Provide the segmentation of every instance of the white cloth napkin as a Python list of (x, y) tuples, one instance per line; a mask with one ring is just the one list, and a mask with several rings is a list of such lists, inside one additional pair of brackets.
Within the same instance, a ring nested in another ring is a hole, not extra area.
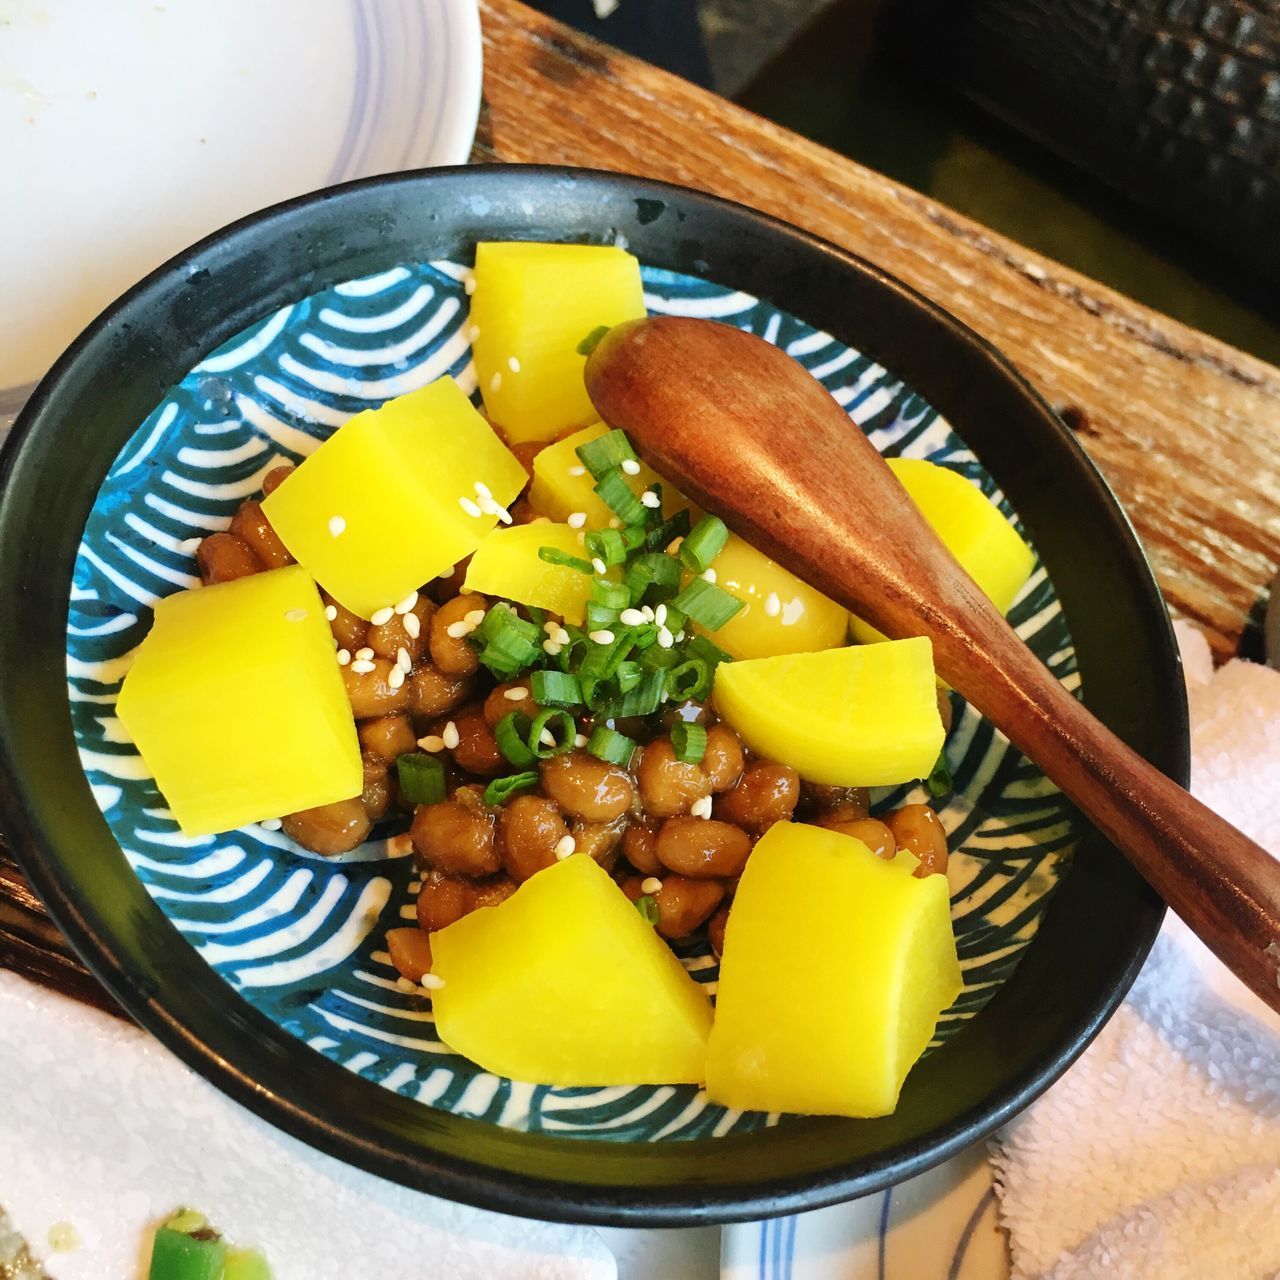
[[(1010, 1236), (1014, 1280), (1206, 1280), (1249, 1280), (1280, 1275), (1280, 1020), (1226, 971), (1172, 914), (1127, 1001), (1076, 1065), (1034, 1107), (1000, 1135), (991, 1151), (1003, 1219)], [(1187, 678), (1192, 728), (1192, 791), (1266, 848), (1280, 857), (1280, 672), (1235, 659), (1215, 673), (1203, 635), (1183, 623), (1177, 627)]]
[[(615, 1280), (615, 1261), (595, 1231), (518, 1219), (448, 1203), (352, 1169), (279, 1132), (224, 1097), (139, 1029), (0, 971), (0, 1201), (55, 1280), (132, 1280), (144, 1273), (146, 1230), (181, 1205), (198, 1208), (235, 1243), (263, 1247), (277, 1280)], [(75, 1252), (54, 1255), (48, 1246), (48, 1229), (69, 1221), (84, 1242)]]

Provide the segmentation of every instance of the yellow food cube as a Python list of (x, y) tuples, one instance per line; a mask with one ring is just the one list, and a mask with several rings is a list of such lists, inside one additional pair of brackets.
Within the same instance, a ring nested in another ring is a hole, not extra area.
[(848, 626), (847, 611), (732, 533), (725, 546), (712, 563), (718, 585), (744, 602), (744, 607), (727, 624), (709, 635), (714, 642), (736, 658), (752, 659), (799, 652), (811, 652), (844, 644)]
[(433, 974), (445, 982), (432, 996), (437, 1032), (447, 1045), (492, 1072), (525, 1081), (562, 1086), (701, 1083), (712, 1014), (709, 998), (605, 871), (588, 855), (574, 855), (534, 875), (500, 906), (478, 909), (432, 936)]
[(450, 377), (445, 378), (351, 418), (263, 501), (263, 512), (291, 553), (337, 601), (363, 618), (394, 604), (471, 553), (498, 521), (491, 504), (509, 505), (521, 493), (527, 478), (523, 468)]
[(579, 539), (579, 532), (565, 524), (537, 523), (495, 529), (487, 535), (477, 548), (468, 567), (464, 585), (470, 590), (551, 611), (570, 623), (581, 625), (591, 590), (592, 575), (568, 566), (547, 563), (538, 556), (541, 547), (551, 547), (582, 560), (590, 558)]
[(778, 822), (756, 845), (744, 871), (728, 918), (707, 1067), (707, 1093), (711, 1100), (732, 1108), (871, 1117), (893, 1112), (903, 1081), (931, 1040), (939, 1016), (963, 988), (950, 917), (946, 876), (913, 877), (908, 860), (882, 861), (854, 838), (817, 827)]
[(596, 329), (646, 315), (639, 266), (635, 258), (617, 247), (490, 242), (477, 244), (471, 322), (479, 331), (473, 339), (474, 359), (487, 413), (514, 443), (551, 440), (572, 428), (591, 423), (597, 416), (586, 393), (583, 375), (586, 357), (577, 348)]
[[(1006, 614), (1034, 569), (1035, 557), (996, 505), (976, 485), (957, 472), (926, 460), (896, 458), (887, 460), (889, 466), (954, 557), (1001, 612)], [(850, 613), (851, 634), (863, 644), (885, 640), (882, 633)]]
[(210, 834), (359, 795), (363, 786), (360, 747), (320, 596), (308, 573), (297, 565), (166, 597), (156, 604), (153, 627), (142, 643), (118, 696), (117, 715), (137, 746), (184, 834)]
[[(607, 528), (614, 513), (594, 492), (595, 480), (582, 466), (575, 452), (578, 447), (607, 433), (609, 429), (603, 423), (597, 423), (540, 450), (533, 460), (533, 479), (528, 501), (535, 511), (554, 520), (567, 520), (574, 512), (585, 515), (585, 529)], [(661, 481), (664, 512), (668, 516), (684, 508), (696, 513), (696, 508), (670, 484)], [(638, 475), (626, 478), (637, 495), (661, 478), (641, 461)]]
[(808, 781), (835, 786), (874, 786), (898, 784), (929, 775), (946, 737), (937, 706), (931, 641), (920, 637), (867, 646), (853, 646), (816, 652), (722, 663), (715, 674), (714, 697), (718, 712), (754, 752), (793, 767)]

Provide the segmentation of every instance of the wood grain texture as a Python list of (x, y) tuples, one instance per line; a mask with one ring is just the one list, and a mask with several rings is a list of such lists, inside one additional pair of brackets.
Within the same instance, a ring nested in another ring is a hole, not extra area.
[(731, 326), (682, 317), (659, 317), (622, 324), (605, 335), (585, 367), (588, 390), (605, 423), (625, 431), (642, 458), (699, 504), (718, 513), (736, 533), (891, 637), (929, 636), (938, 673), (1025, 753), (1129, 860), (1215, 954), (1270, 1007), (1280, 1012), (1280, 862), (1140, 757), (1067, 692), (949, 553), (867, 437), (850, 429), (846, 414), (817, 379), (779, 348)]
[(603, 167), (681, 183), (743, 202), (795, 223), (885, 268), (936, 301), (1000, 348), (1068, 420), (1110, 481), (1140, 533), (1170, 605), (1205, 628), (1219, 657), (1233, 652), (1280, 559), (1280, 370), (1161, 316), (1000, 236), (928, 199), (655, 68), (588, 40), (510, 0), (482, 0), (487, 110), (477, 158)]

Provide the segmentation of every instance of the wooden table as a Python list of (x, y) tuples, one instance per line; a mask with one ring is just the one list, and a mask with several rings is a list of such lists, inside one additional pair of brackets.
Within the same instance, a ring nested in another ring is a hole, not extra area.
[[(480, 0), (485, 36), (485, 105), (474, 159), (569, 164), (613, 169), (702, 188), (790, 220), (886, 268), (949, 310), (1003, 350), (1063, 415), (1107, 476), (1139, 532), (1171, 609), (1202, 626), (1220, 659), (1233, 653), (1280, 560), (1280, 371), (1124, 298), (911, 191), (672, 76), (578, 35), (511, 0)], [(76, 961), (0, 847), (0, 962), (106, 1008), (110, 1000)]]

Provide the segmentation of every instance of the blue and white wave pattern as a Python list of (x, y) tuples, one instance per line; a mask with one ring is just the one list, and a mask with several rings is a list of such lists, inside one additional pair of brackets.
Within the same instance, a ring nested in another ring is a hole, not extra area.
[[(182, 835), (113, 712), (119, 685), (159, 597), (198, 583), (189, 540), (225, 527), (242, 499), (259, 491), (264, 473), (281, 462), (297, 462), (352, 414), (450, 373), (470, 393), (476, 386), (468, 339), (464, 265), (438, 262), (407, 264), (373, 277), (345, 283), (265, 317), (196, 366), (136, 430), (101, 487), (75, 565), (67, 640), (67, 673), (76, 739), (93, 792), (131, 865), (170, 921), (232, 987), (275, 1022), (348, 1069), (435, 1107), (513, 1127), (614, 1140), (660, 1140), (749, 1131), (779, 1118), (713, 1107), (694, 1087), (560, 1089), (517, 1083), (485, 1073), (440, 1044), (427, 1000), (400, 989), (381, 940), (386, 929), (414, 918), (414, 871), (403, 834), (373, 841), (345, 858), (321, 859), (258, 827), (196, 840)], [(958, 698), (948, 747), (957, 793), (941, 815), (954, 850), (949, 880), (966, 989), (941, 1026), (942, 1039), (986, 1002), (1028, 943), (1072, 843), (1068, 809), (1044, 776)], [(883, 452), (930, 458), (962, 471), (998, 499), (990, 479), (941, 418), (909, 387), (866, 357), (766, 303), (695, 278), (645, 268), (646, 299), (653, 312), (715, 317), (763, 335), (806, 364)], [(1021, 634), (1067, 686), (1076, 684), (1073, 648), (1049, 580), (1039, 568), (1011, 614)], [(718, 969), (704, 948), (682, 957), (697, 979), (713, 991)], [(924, 796), (900, 787), (881, 797), (894, 804)]]

